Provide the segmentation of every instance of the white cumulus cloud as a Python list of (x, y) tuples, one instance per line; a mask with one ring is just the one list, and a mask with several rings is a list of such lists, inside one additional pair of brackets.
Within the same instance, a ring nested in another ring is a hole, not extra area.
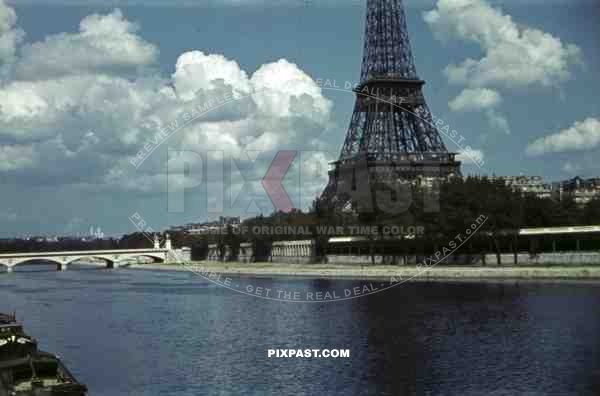
[(477, 44), (483, 53), (480, 59), (468, 58), (458, 64), (449, 64), (444, 71), (449, 82), (466, 86), (460, 94), (449, 102), (450, 109), (454, 111), (484, 111), (491, 127), (506, 134), (511, 134), (508, 118), (499, 111), (501, 96), (497, 89), (511, 89), (536, 85), (545, 86), (557, 86), (571, 77), (571, 66), (581, 62), (581, 51), (576, 45), (565, 43), (551, 34), (515, 22), (512, 17), (498, 8), (492, 7), (487, 0), (438, 0), (434, 9), (424, 13), (423, 17), (438, 39), (443, 40), (453, 38)]
[(577, 121), (571, 127), (550, 135), (540, 138), (529, 144), (526, 150), (527, 154), (532, 156), (536, 156), (548, 153), (555, 153), (573, 151), (577, 151), (593, 149), (600, 146), (600, 119), (590, 117), (582, 121)]
[(576, 45), (564, 43), (557, 37), (537, 29), (517, 24), (512, 17), (493, 7), (486, 0), (438, 0), (436, 8), (423, 14), (425, 20), (440, 39), (450, 36), (478, 44), (484, 53), (483, 57), (479, 59), (468, 58), (461, 63), (449, 65), (446, 69), (446, 75), (451, 82), (484, 86), (489, 85), (511, 87), (539, 84), (546, 86), (552, 86), (571, 78), (570, 66), (580, 61), (580, 50)]
[(234, 91), (241, 95), (250, 93), (251, 87), (247, 73), (241, 69), (237, 62), (226, 58), (222, 55), (218, 54), (206, 54), (200, 51), (189, 51), (179, 56), (176, 63), (176, 70), (172, 77), (173, 83), (180, 98), (184, 100), (191, 100), (195, 98), (198, 90), (208, 90), (217, 88), (218, 81), (220, 81), (232, 87)]
[[(167, 149), (203, 153), (209, 150), (223, 151), (225, 159), (240, 156), (246, 150), (276, 150), (283, 146), (310, 147), (314, 137), (328, 127), (332, 105), (323, 95), (317, 83), (295, 64), (284, 59), (263, 65), (253, 72), (244, 71), (236, 61), (219, 54), (211, 54), (196, 50), (182, 53), (175, 62), (175, 71), (170, 77), (155, 73), (158, 48), (143, 39), (136, 24), (129, 21), (121, 11), (115, 10), (106, 14), (93, 14), (82, 19), (78, 31), (50, 35), (38, 42), (29, 43), (12, 51), (14, 71), (0, 86), (0, 177), (12, 185), (41, 185), (62, 186), (89, 191), (127, 191), (146, 194), (166, 192), (168, 177)], [(176, 123), (180, 128), (137, 169), (129, 162), (151, 141), (159, 142), (157, 133)], [(0, 33), (18, 30), (15, 11), (0, 2)], [(182, 115), (226, 96), (236, 100), (217, 106), (183, 126)], [(268, 162), (256, 167), (252, 179), (261, 180), (268, 166)], [(176, 181), (184, 184), (181, 174)]]
[(449, 103), (450, 109), (454, 111), (479, 111), (496, 107), (501, 103), (502, 99), (499, 93), (495, 90), (484, 88), (476, 88), (474, 89), (465, 89), (455, 98)]
[(17, 47), (24, 37), (24, 32), (17, 27), (17, 16), (13, 8), (7, 6), (4, 0), (0, 0), (0, 83), (8, 72), (8, 67), (14, 60), (17, 48)]
[(49, 78), (68, 74), (90, 72), (123, 72), (129, 69), (148, 65), (154, 62), (158, 55), (158, 49), (152, 44), (147, 42), (137, 35), (138, 26), (126, 19), (120, 10), (116, 9), (112, 13), (104, 15), (94, 14), (86, 17), (80, 22), (79, 33), (62, 33), (46, 37), (44, 41), (38, 42), (24, 46), (22, 50), (22, 56), (17, 64), (16, 69), (17, 76), (21, 79), (34, 79)]
[(313, 79), (295, 65), (284, 59), (261, 66), (252, 76), (252, 83), (256, 92), (265, 92), (255, 96), (260, 111), (279, 116), (289, 116), (293, 114), (304, 114), (308, 111), (322, 122), (328, 115), (332, 106), (330, 101), (322, 97), (321, 89)]

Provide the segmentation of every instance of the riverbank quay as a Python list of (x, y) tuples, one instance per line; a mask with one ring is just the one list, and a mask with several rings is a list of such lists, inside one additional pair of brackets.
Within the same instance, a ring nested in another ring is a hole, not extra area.
[(318, 264), (243, 263), (229, 262), (193, 262), (184, 264), (136, 264), (129, 267), (136, 269), (185, 271), (195, 272), (207, 276), (211, 273), (216, 274), (234, 276), (279, 277), (326, 278), (368, 279), (389, 279), (393, 277), (405, 280), (502, 280), (591, 280), (600, 281), (600, 266), (579, 266), (515, 267), (456, 267), (438, 266), (428, 267), (381, 265), (369, 266)]

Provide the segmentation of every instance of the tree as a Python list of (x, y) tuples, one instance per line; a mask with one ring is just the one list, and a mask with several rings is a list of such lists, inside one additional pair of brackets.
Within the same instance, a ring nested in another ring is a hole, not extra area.
[(596, 197), (587, 203), (583, 210), (582, 219), (584, 224), (592, 225), (596, 225), (600, 224), (600, 197)]

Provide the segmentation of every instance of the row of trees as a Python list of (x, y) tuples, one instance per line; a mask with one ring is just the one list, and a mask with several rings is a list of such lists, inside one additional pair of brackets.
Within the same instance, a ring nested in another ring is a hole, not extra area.
[[(390, 256), (392, 261), (403, 255), (428, 254), (435, 252), (474, 226), (479, 230), (461, 248), (461, 253), (477, 255), (494, 251), (498, 256), (507, 250), (516, 253), (523, 246), (518, 237), (518, 229), (525, 227), (542, 227), (589, 224), (600, 224), (600, 199), (594, 199), (584, 206), (579, 206), (570, 198), (557, 200), (516, 192), (502, 183), (485, 177), (455, 178), (434, 188), (414, 186), (397, 191), (383, 183), (374, 182), (367, 193), (346, 196), (349, 206), (341, 210), (335, 203), (316, 199), (310, 211), (277, 212), (267, 216), (262, 215), (244, 220), (239, 229), (228, 227), (224, 233), (191, 236), (183, 232), (171, 233), (174, 247), (189, 246), (195, 258), (205, 257), (209, 244), (216, 244), (224, 257), (226, 245), (230, 248), (232, 260), (240, 254), (240, 245), (245, 242), (251, 243), (257, 261), (267, 259), (272, 242), (279, 240), (314, 239), (317, 260), (323, 260), (330, 251), (328, 239), (339, 234), (323, 233), (323, 226), (335, 231), (348, 230), (353, 226), (366, 226), (379, 232), (364, 235), (368, 240), (368, 250), (372, 256), (382, 253)], [(57, 243), (16, 240), (0, 240), (0, 251), (71, 250), (134, 248), (148, 247), (151, 242), (142, 233), (132, 233), (118, 239), (91, 241), (64, 240)], [(412, 239), (405, 239), (402, 244), (392, 242), (397, 241), (398, 235), (386, 235), (383, 231), (387, 226), (405, 230), (418, 227), (425, 232)], [(266, 226), (270, 231), (279, 226), (303, 230), (301, 234), (281, 232), (261, 232)], [(533, 255), (540, 243), (531, 243), (530, 248)]]
[[(330, 250), (327, 242), (332, 235), (321, 232), (324, 225), (335, 231), (342, 227), (349, 231), (351, 226), (362, 225), (379, 231), (365, 235), (370, 242), (368, 249), (372, 257), (383, 252), (394, 262), (402, 255), (429, 254), (439, 251), (458, 236), (466, 237), (467, 230), (478, 230), (461, 248), (461, 253), (481, 257), (484, 253), (495, 252), (499, 261), (501, 252), (512, 251), (516, 259), (517, 252), (522, 249), (523, 241), (518, 238), (518, 229), (525, 227), (541, 227), (592, 224), (600, 224), (600, 199), (593, 200), (584, 206), (577, 205), (572, 198), (556, 200), (515, 191), (501, 182), (482, 177), (455, 178), (434, 188), (414, 186), (398, 191), (383, 183), (373, 183), (369, 194), (350, 195), (340, 201), (351, 203), (344, 211), (334, 203), (316, 200), (308, 212), (279, 213), (247, 219), (242, 224), (242, 229), (249, 231), (242, 234), (229, 227), (225, 234), (197, 236), (203, 247), (210, 243), (216, 243), (224, 256), (225, 245), (231, 248), (231, 258), (236, 259), (242, 242), (250, 242), (257, 253), (257, 259), (265, 254), (272, 242), (278, 240), (313, 239), (316, 243), (316, 260), (323, 260)], [(401, 243), (391, 243), (399, 237), (382, 232), (393, 227), (403, 230), (420, 228), (425, 232), (412, 239), (406, 239)], [(303, 227), (305, 236), (290, 233), (279, 234), (255, 232), (264, 226), (271, 228), (278, 226)], [(540, 243), (527, 243), (531, 253), (535, 255)]]

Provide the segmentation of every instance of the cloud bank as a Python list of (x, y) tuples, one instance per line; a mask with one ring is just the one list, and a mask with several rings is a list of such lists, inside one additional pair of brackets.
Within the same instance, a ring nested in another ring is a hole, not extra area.
[(590, 117), (582, 121), (575, 122), (571, 127), (538, 139), (529, 144), (526, 150), (527, 154), (531, 156), (538, 156), (550, 153), (557, 153), (588, 150), (594, 149), (600, 147), (600, 120), (595, 118)]
[(237, 157), (246, 150), (275, 150), (282, 144), (310, 143), (315, 130), (324, 130), (330, 121), (331, 104), (314, 81), (296, 65), (284, 59), (263, 65), (252, 73), (242, 70), (236, 61), (219, 54), (209, 54), (196, 50), (181, 54), (176, 61), (174, 74), (168, 77), (150, 73), (157, 59), (159, 49), (139, 35), (137, 26), (118, 9), (106, 14), (93, 14), (82, 19), (78, 31), (50, 35), (40, 42), (23, 44), (16, 56), (22, 34), (16, 25), (16, 12), (0, 0), (0, 56), (8, 70), (0, 86), (0, 157), (2, 176), (11, 183), (81, 184), (91, 188), (121, 188), (126, 190), (163, 191), (166, 187), (166, 161), (157, 153), (133, 174), (129, 160), (143, 145), (184, 111), (213, 98), (229, 94), (233, 97), (247, 97), (201, 117), (170, 138), (168, 144), (171, 149), (203, 151), (219, 149)]
[(468, 58), (457, 64), (450, 64), (445, 68), (444, 73), (450, 83), (467, 87), (448, 104), (452, 111), (486, 111), (491, 126), (506, 133), (511, 133), (505, 117), (496, 111), (490, 113), (490, 108), (497, 107), (501, 100), (499, 89), (508, 90), (534, 86), (555, 87), (571, 78), (571, 67), (581, 62), (581, 51), (577, 46), (563, 42), (559, 38), (538, 29), (519, 24), (510, 16), (498, 8), (494, 8), (486, 0), (438, 0), (435, 8), (423, 14), (424, 19), (439, 40), (456, 39), (478, 45), (483, 54), (479, 59)]

